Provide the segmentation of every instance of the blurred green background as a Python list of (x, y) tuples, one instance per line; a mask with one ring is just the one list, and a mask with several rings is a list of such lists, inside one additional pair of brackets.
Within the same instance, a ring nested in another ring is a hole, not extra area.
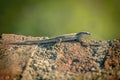
[(55, 36), (63, 34), (78, 32), (83, 31), (87, 31), (92, 33), (92, 38), (95, 39), (105, 40), (109, 39), (120, 38), (120, 26), (119, 28), (120, 22), (120, 1), (118, 0), (0, 0), (0, 34), (5, 33), (19, 34), (29, 36), (27, 35), (34, 36), (49, 36), (47, 37)]

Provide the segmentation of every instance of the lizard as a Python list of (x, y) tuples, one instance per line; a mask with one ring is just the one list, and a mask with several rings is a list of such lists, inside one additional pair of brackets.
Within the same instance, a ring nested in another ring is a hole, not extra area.
[[(32, 43), (32, 44), (35, 44), (38, 43), (38, 44), (45, 44), (45, 43), (58, 43), (58, 42), (67, 42), (67, 41), (78, 41), (78, 42), (82, 43), (82, 42), (85, 42), (83, 40), (84, 37), (86, 37), (86, 36), (90, 36), (91, 34), (89, 32), (78, 32), (78, 33), (64, 34), (64, 35), (60, 35), (61, 36), (54, 37), (49, 39), (43, 39), (43, 40), (34, 40), (32, 41), (32, 40), (27, 40), (22, 42), (16, 43), (16, 44), (27, 44), (27, 43)], [(14, 44), (15, 44), (15, 43)]]

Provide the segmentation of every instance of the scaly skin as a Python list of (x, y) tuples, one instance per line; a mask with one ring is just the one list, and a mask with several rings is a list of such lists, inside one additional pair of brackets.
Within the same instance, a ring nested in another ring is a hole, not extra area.
[[(78, 32), (80, 33), (76, 33), (66, 34), (56, 37), (48, 39), (41, 40), (31, 41), (27, 41), (16, 43), (17, 44), (21, 44), (34, 43), (32, 44), (37, 43), (39, 44), (52, 43), (64, 42), (71, 41), (77, 41), (82, 42), (83, 40), (81, 39), (87, 36), (90, 36), (90, 33), (88, 32)], [(14, 42), (14, 44), (15, 44), (15, 43)]]

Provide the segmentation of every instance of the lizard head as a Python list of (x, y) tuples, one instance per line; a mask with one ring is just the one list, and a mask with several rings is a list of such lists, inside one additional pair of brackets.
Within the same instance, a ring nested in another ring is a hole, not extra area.
[(75, 35), (77, 36), (82, 36), (80, 37), (84, 36), (88, 36), (92, 35), (88, 32), (80, 32)]
[(88, 39), (88, 38), (91, 34), (88, 32), (80, 32), (76, 34), (77, 39), (80, 41), (84, 41)]

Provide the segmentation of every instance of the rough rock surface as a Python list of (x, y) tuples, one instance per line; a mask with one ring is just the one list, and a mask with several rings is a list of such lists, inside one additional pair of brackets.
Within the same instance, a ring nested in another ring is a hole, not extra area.
[(0, 39), (0, 80), (120, 80), (120, 39), (117, 39), (105, 41), (101, 41), (89, 40), (85, 43), (89, 44), (86, 46), (81, 45), (79, 42), (73, 41), (69, 42), (53, 43), (42, 44), (22, 45), (14, 45), (9, 43), (17, 42), (21, 42), (25, 40), (40, 40), (47, 39), (47, 37), (35, 37), (19, 35), (11, 34), (3, 34)]

